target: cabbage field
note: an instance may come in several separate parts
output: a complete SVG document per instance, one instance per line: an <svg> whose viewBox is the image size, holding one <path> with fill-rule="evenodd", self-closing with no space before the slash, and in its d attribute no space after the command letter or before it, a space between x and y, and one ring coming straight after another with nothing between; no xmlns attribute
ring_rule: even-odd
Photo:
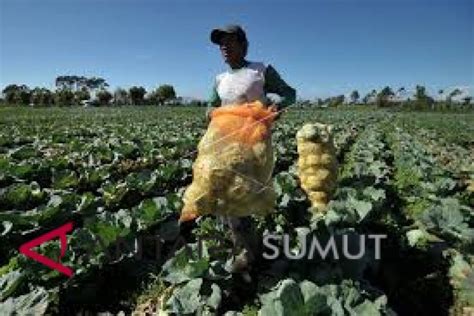
<svg viewBox="0 0 474 316"><path fill-rule="evenodd" d="M64 108L6 108L0 108L0 315L20 314L93 315L99 313L147 315L388 315L468 315L474 311L474 114L416 113L361 109L291 109L282 115L273 128L275 156L274 187L277 194L277 208L267 217L253 219L260 233L289 234L293 252L297 253L306 237L327 240L332 236L347 236L348 248L366 250L360 259L313 258L289 259L282 254L273 260L259 258L248 275L229 273L229 263L232 256L228 229L212 216L205 216L192 223L178 224L184 190L191 182L197 144L206 129L204 109L180 107ZM324 215L312 218L308 210L310 203L300 187L297 172L296 132L306 121L332 124L339 168L336 192ZM75 272L71 278L21 254L18 250L22 244L69 222L74 225L67 238L67 249L60 262ZM56 239L42 244L34 250L56 261L60 254L60 241ZM368 234L387 235L381 242L380 259L375 259L373 243L362 242L359 236Z"/></svg>

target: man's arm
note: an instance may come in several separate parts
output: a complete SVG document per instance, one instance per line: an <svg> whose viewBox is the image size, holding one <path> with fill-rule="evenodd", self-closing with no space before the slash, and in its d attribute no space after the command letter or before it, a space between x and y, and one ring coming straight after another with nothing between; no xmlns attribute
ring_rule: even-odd
<svg viewBox="0 0 474 316"><path fill-rule="evenodd" d="M211 111L215 108L221 105L221 100L217 92L217 89L215 84L214 84L212 89L210 97L209 96L206 112L206 117L209 117Z"/></svg>
<svg viewBox="0 0 474 316"><path fill-rule="evenodd" d="M294 103L296 99L296 90L291 87L285 82L274 68L269 64L266 69L265 76L265 83L264 87L265 93L274 93L280 96L282 100L277 104L279 110L280 110Z"/></svg>

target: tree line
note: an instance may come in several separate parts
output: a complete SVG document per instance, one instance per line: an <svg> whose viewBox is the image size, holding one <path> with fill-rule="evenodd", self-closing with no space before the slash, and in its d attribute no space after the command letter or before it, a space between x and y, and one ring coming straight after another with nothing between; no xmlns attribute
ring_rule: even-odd
<svg viewBox="0 0 474 316"><path fill-rule="evenodd" d="M301 101L300 105L305 106L328 107L336 107L344 105L371 105L380 108L393 108L398 107L415 110L451 110L474 109L471 96L466 96L461 99L458 97L463 94L459 88L455 88L450 91L446 91L443 89L438 90L438 98L436 99L428 95L425 87L421 85L416 85L413 95L408 96L405 87L401 87L395 91L391 87L387 86L378 91L374 89L369 92L362 98L357 90L353 90L347 99L345 95L339 95L323 99L318 97L315 102L307 101Z"/></svg>
<svg viewBox="0 0 474 316"><path fill-rule="evenodd" d="M141 86L133 86L127 89L118 88L111 92L107 89L109 85L104 78L69 75L55 77L55 90L51 90L41 87L30 88L26 85L11 84L5 87L2 91L3 96L0 102L7 105L62 106L87 105L100 106L117 105L179 105L183 103L181 98L177 97L174 87L168 84L163 84L150 91ZM415 110L455 110L474 109L471 96L466 96L461 99L462 91L457 88L447 91L442 89L438 90L438 98L436 99L428 95L425 87L421 85L416 85L414 94L408 96L407 90L403 87L394 90L388 85L378 91L374 89L362 97L357 90L353 90L348 96L340 95L329 97L324 99L320 98L313 101L299 101L298 105L304 107L338 107L344 105L369 105L379 108L403 108ZM196 100L187 104L191 106L206 106L206 102Z"/></svg>
<svg viewBox="0 0 474 316"><path fill-rule="evenodd" d="M31 88L24 84L11 84L5 87L2 91L2 103L9 105L60 106L89 105L97 106L118 105L156 105L173 104L173 101L179 100L173 86L168 84L159 85L155 90L147 91L143 86L133 86L127 89L117 88L112 92L107 89L109 86L104 78L68 75L66 76L58 76L55 80L55 90L50 90L43 87L37 87Z"/></svg>

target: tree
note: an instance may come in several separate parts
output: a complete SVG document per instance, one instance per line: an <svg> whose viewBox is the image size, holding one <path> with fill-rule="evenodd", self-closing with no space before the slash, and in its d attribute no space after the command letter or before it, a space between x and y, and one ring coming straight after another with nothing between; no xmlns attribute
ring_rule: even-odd
<svg viewBox="0 0 474 316"><path fill-rule="evenodd" d="M93 77L89 78L86 78L85 81L85 86L92 92L93 96L97 97L96 94L98 90L105 90L105 88L109 86L105 79L98 77Z"/></svg>
<svg viewBox="0 0 474 316"><path fill-rule="evenodd" d="M370 98L369 94L366 94L362 99L362 103L367 104L368 104Z"/></svg>
<svg viewBox="0 0 474 316"><path fill-rule="evenodd" d="M443 109L441 110L445 109L447 102L447 97L444 101L443 99L443 95L445 91L443 89L439 89L438 92L438 108Z"/></svg>
<svg viewBox="0 0 474 316"><path fill-rule="evenodd" d="M49 90L45 88L41 88L37 87L31 91L30 101L33 105L38 106L49 106L53 105L54 101L54 97L53 93Z"/></svg>
<svg viewBox="0 0 474 316"><path fill-rule="evenodd" d="M426 96L426 88L423 86L417 85L415 89L415 99L419 100L425 98Z"/></svg>
<svg viewBox="0 0 474 316"><path fill-rule="evenodd" d="M130 99L133 105L138 105L143 104L145 93L146 95L146 92L145 88L141 87L134 86L129 89L129 93Z"/></svg>
<svg viewBox="0 0 474 316"><path fill-rule="evenodd" d="M343 95L338 95L338 96L330 98L329 101L329 106L332 107L336 107L343 104L345 99L345 96Z"/></svg>
<svg viewBox="0 0 474 316"><path fill-rule="evenodd" d="M419 110L434 109L434 100L426 94L426 89L425 87L420 85L416 85L415 89L415 93L414 97L415 97L414 105L415 109Z"/></svg>
<svg viewBox="0 0 474 316"><path fill-rule="evenodd" d="M8 104L17 104L17 99L18 91L25 88L27 86L23 85L11 84L7 86L2 90L3 96L4 94L5 102Z"/></svg>
<svg viewBox="0 0 474 316"><path fill-rule="evenodd" d="M99 90L96 95L97 96L98 104L101 105L108 105L112 98L113 97L111 93L108 91L104 89L100 90Z"/></svg>
<svg viewBox="0 0 474 316"><path fill-rule="evenodd" d="M77 76L76 86L76 90L86 90L88 89L87 84L88 80L87 78L83 76L79 76L78 78Z"/></svg>
<svg viewBox="0 0 474 316"><path fill-rule="evenodd" d="M376 106L379 107L387 107L393 104L391 101L391 97L392 97L395 95L391 88L388 86L386 86L377 94L376 99Z"/></svg>
<svg viewBox="0 0 474 316"><path fill-rule="evenodd" d="M57 76L55 80L55 85L57 89L61 89L62 90L67 89L72 90L72 87L70 83L71 83L70 76Z"/></svg>
<svg viewBox="0 0 474 316"><path fill-rule="evenodd" d="M454 98L459 95L463 93L462 92L459 88L456 88L448 95L452 98Z"/></svg>
<svg viewBox="0 0 474 316"><path fill-rule="evenodd" d="M176 94L173 86L171 85L166 84L160 86L156 89L150 94L149 98L152 104L154 104L163 105L166 101L176 99Z"/></svg>
<svg viewBox="0 0 474 316"><path fill-rule="evenodd" d="M33 105L37 106L42 105L42 89L38 87L35 87L31 92L30 100Z"/></svg>
<svg viewBox="0 0 474 316"><path fill-rule="evenodd" d="M353 90L355 91L352 91L351 96L350 94L351 101L354 105L355 104L357 103L360 96L357 90Z"/></svg>
<svg viewBox="0 0 474 316"><path fill-rule="evenodd" d="M207 106L207 102L205 101L194 99L195 100L191 100L187 105L187 106L192 107L205 107Z"/></svg>
<svg viewBox="0 0 474 316"><path fill-rule="evenodd" d="M56 91L54 99L56 105L61 106L69 106L74 104L75 102L75 97L74 92L67 88L63 89L60 89Z"/></svg>
<svg viewBox="0 0 474 316"><path fill-rule="evenodd" d="M454 90L450 92L447 98L447 102L449 107L451 108L453 105L453 99L462 94L462 92L459 88L455 88Z"/></svg>
<svg viewBox="0 0 474 316"><path fill-rule="evenodd" d="M404 105L406 101L405 97L406 91L405 87L401 86L403 87L398 88L395 94L396 100L400 105Z"/></svg>
<svg viewBox="0 0 474 316"><path fill-rule="evenodd" d="M113 100L114 105L125 105L130 104L130 100L128 92L124 89L120 88L117 88L114 93L113 98L114 102Z"/></svg>
<svg viewBox="0 0 474 316"><path fill-rule="evenodd" d="M295 104L297 104L299 107L304 108L311 107L311 102L310 100L306 100L300 99L301 100L297 100Z"/></svg>
<svg viewBox="0 0 474 316"><path fill-rule="evenodd" d="M24 85L25 84L21 85L11 84L4 88L2 92L5 98L6 104L28 105L30 102L31 92L28 86Z"/></svg>
<svg viewBox="0 0 474 316"><path fill-rule="evenodd" d="M79 91L75 92L75 97L76 101L78 104L82 104L84 102L82 101L90 100L91 96L87 87L83 86Z"/></svg>
<svg viewBox="0 0 474 316"><path fill-rule="evenodd" d="M87 79L86 79L85 83L87 87L93 91L98 90L96 89L102 90L109 86L105 79L98 77L92 77Z"/></svg>
<svg viewBox="0 0 474 316"><path fill-rule="evenodd" d="M364 96L363 101L364 104L367 104L372 103L375 98L376 94L377 96L377 92L374 88L373 90Z"/></svg>
<svg viewBox="0 0 474 316"><path fill-rule="evenodd" d="M50 106L54 105L54 93L48 89L44 88L42 91L42 97L41 104L45 106Z"/></svg>
<svg viewBox="0 0 474 316"><path fill-rule="evenodd" d="M471 102L472 98L471 96L467 96L463 98L463 106L469 106Z"/></svg>
<svg viewBox="0 0 474 316"><path fill-rule="evenodd" d="M19 90L17 91L16 98L16 103L19 104L24 105L28 105L30 104L31 92L30 90L26 85Z"/></svg>
<svg viewBox="0 0 474 316"><path fill-rule="evenodd" d="M78 103L80 103L80 101L90 99L90 92L94 93L98 90L102 90L109 86L104 78L96 77L92 77L88 78L83 76L71 75L64 75L56 77L55 82L56 87L58 90L62 90L66 89L79 94L76 94L77 100L79 100Z"/></svg>
<svg viewBox="0 0 474 316"><path fill-rule="evenodd" d="M55 80L55 86L59 89L68 89L73 91L77 91L81 89L84 87L87 79L83 76L71 75L63 75L61 76L57 76Z"/></svg>

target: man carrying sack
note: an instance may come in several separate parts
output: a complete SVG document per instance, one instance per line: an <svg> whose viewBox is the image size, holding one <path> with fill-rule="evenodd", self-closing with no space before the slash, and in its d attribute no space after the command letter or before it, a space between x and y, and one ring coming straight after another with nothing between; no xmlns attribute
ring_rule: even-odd
<svg viewBox="0 0 474 316"><path fill-rule="evenodd" d="M256 234L251 215L265 215L275 207L275 197L271 177L274 164L271 140L271 127L279 112L285 107L295 102L295 90L286 84L272 66L246 60L248 41L244 31L239 25L229 25L225 27L212 30L210 38L213 43L219 46L222 56L231 69L216 77L207 112L210 123L208 130L199 143L198 156L193 165L193 182L187 189L183 198L184 204L180 221L192 220L198 216L208 214L215 214L230 228L234 247L239 250L232 267L233 272L243 272L248 270L258 254L260 241ZM270 107L271 102L266 96L270 93L280 96L280 101Z"/></svg>

